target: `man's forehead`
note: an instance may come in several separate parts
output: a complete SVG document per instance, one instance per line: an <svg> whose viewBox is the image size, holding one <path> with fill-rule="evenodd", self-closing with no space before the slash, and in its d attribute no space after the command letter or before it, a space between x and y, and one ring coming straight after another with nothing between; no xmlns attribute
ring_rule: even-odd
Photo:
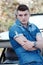
<svg viewBox="0 0 43 65"><path fill-rule="evenodd" d="M27 10L23 11L18 11L18 14L22 14L29 13L29 11Z"/></svg>

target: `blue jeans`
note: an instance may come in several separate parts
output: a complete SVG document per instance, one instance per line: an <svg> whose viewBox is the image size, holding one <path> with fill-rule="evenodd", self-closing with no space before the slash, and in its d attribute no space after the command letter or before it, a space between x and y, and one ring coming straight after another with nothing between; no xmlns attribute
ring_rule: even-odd
<svg viewBox="0 0 43 65"><path fill-rule="evenodd" d="M22 65L43 65L43 63L39 62L33 62L24 64Z"/></svg>

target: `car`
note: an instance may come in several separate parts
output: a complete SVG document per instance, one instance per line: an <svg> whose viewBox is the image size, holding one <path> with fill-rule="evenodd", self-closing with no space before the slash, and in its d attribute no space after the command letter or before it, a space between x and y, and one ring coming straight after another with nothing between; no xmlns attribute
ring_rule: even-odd
<svg viewBox="0 0 43 65"><path fill-rule="evenodd" d="M2 64L5 59L5 54L4 53L7 47L8 49L9 47L12 48L12 47L9 40L9 31L4 32L0 33L0 48L4 48L3 49L2 53L0 53L1 57L0 55L0 64L1 62ZM30 19L29 18L30 23L32 23L36 25L40 30L42 34L43 37L43 14L31 14ZM43 54L43 48L42 50L42 56ZM16 63L17 65L19 64L17 63ZM2 60L3 58L3 61ZM18 62L18 59L17 60Z"/></svg>
<svg viewBox="0 0 43 65"><path fill-rule="evenodd" d="M32 15L29 20L30 20L30 22L35 24L40 30L42 34L43 37L43 14L32 14Z"/></svg>

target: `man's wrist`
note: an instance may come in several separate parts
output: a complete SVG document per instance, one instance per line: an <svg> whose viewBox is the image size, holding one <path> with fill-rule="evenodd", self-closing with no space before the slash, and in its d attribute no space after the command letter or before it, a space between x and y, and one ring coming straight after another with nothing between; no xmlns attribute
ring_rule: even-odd
<svg viewBox="0 0 43 65"><path fill-rule="evenodd" d="M23 47L25 44L22 44Z"/></svg>
<svg viewBox="0 0 43 65"><path fill-rule="evenodd" d="M36 40L34 43L34 47L36 47Z"/></svg>

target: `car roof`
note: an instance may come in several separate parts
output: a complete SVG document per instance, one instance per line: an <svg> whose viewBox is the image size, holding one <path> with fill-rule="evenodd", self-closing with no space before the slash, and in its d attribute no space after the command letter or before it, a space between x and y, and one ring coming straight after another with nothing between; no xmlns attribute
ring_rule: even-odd
<svg viewBox="0 0 43 65"><path fill-rule="evenodd" d="M31 16L29 20L30 22L35 24L35 26L36 24L38 28L41 29L43 28L43 15L33 15L35 16Z"/></svg>
<svg viewBox="0 0 43 65"><path fill-rule="evenodd" d="M9 31L4 32L0 33L0 40L9 40Z"/></svg>

